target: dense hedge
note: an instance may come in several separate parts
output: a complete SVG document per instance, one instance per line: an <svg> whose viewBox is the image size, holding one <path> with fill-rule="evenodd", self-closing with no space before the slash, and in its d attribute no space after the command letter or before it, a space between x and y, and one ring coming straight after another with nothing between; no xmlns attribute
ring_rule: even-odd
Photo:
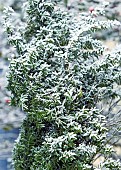
<svg viewBox="0 0 121 170"><path fill-rule="evenodd" d="M91 15L89 14L83 14L78 17L73 17L58 8L56 3L52 3L48 0L41 1L35 0L28 0L26 20L25 18L26 23L20 23L18 27L12 27L8 16L8 12L7 10L6 25L10 43L16 47L18 54L19 55L11 60L9 76L8 78L9 82L8 88L12 93L12 104L20 106L27 114L26 118L23 122L19 138L15 145L13 157L14 161L14 166L16 170L97 170L95 166L94 168L93 162L98 154L103 155L105 159L103 163L99 165L98 169L101 170L105 167L108 170L120 170L121 166L119 162L111 159L110 157L113 151L107 140L106 118L102 115L102 111L96 108L98 102L105 98L114 98L119 94L116 94L113 88L114 84L119 85L121 84L121 71L120 73L121 57L120 52L105 55L105 49L100 41L92 38L91 33L97 30L108 28L109 26L114 24L114 22L108 21L100 21Z"/></svg>

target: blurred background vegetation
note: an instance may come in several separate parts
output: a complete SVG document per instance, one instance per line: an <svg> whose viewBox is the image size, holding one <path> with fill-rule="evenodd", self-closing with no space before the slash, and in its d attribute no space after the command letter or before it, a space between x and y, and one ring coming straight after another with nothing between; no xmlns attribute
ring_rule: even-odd
<svg viewBox="0 0 121 170"><path fill-rule="evenodd" d="M25 0L1 0L0 3L0 170L12 170L11 161L11 153L13 146L14 141L18 136L19 130L21 123L22 119L25 117L25 113L23 113L20 109L16 108L10 106L10 100L11 96L10 92L8 92L6 88L7 86L7 79L6 77L9 70L9 59L14 56L11 55L17 55L15 49L12 47L10 47L7 41L7 37L4 31L3 22L3 15L4 17L3 11L5 7L11 6L16 12L16 18L17 18L21 20L23 19L23 12L21 8L21 6L27 1ZM110 131L113 135L114 132L114 137L111 141L117 153L112 156L117 158L118 156L121 161L121 138L120 125L121 118L119 117L118 116L121 111L121 99L117 98L117 100L113 101L104 101L103 106L105 106L105 114L107 114L110 119L115 124L113 125L118 126L119 130L118 132L115 132L115 128L113 129L114 126L110 126ZM72 13L74 11L77 16L78 17L79 12L89 12L96 17L95 12L96 8L100 7L102 4L103 0L58 0L61 7L61 8L65 8L68 12ZM108 30L104 30L101 32L94 34L94 38L96 38L102 40L107 47L107 51L116 48L121 42L121 26L116 26L115 28ZM109 2L105 10L105 16L103 19L107 20L108 19L117 20L121 22L121 0L106 0L106 2ZM120 86L119 88L119 93L121 93ZM101 107L102 103L98 105ZM116 115L115 120L114 119L114 115Z"/></svg>

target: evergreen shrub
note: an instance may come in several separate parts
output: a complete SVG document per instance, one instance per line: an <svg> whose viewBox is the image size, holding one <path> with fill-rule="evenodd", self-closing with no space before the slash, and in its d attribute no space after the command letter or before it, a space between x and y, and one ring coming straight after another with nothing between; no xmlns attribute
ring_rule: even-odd
<svg viewBox="0 0 121 170"><path fill-rule="evenodd" d="M27 12L25 22L14 27L10 21L9 15L12 17L9 13L10 10L6 11L6 20L5 18L6 29L8 33L9 42L15 46L19 55L12 58L10 65L10 70L8 78L9 83L8 88L12 94L11 104L20 107L27 113L22 125L20 135L14 147L13 156L14 166L15 170L101 170L104 168L107 170L120 170L121 166L120 161L111 159L111 155L113 151L112 147L108 144L107 137L108 130L106 127L106 117L101 113L104 111L97 109L97 103L102 100L110 98L114 99L117 95L114 90L114 84L118 86L121 84L121 74L120 70L121 64L121 56L119 51L112 54L105 54L105 49L101 42L92 38L91 34L97 30L106 29L119 22L115 21L116 22L98 20L90 14L82 14L78 17L75 17L60 9L58 7L55 1L51 2L50 0L28 0L25 7ZM104 161L96 168L93 163L100 154L104 157Z"/></svg>

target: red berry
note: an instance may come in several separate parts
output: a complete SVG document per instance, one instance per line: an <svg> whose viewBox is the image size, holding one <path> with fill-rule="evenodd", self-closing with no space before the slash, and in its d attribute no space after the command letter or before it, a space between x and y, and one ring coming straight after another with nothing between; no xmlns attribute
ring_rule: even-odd
<svg viewBox="0 0 121 170"><path fill-rule="evenodd" d="M91 13L95 10L94 9L93 7L90 7L89 10Z"/></svg>
<svg viewBox="0 0 121 170"><path fill-rule="evenodd" d="M5 101L8 105L11 101L10 99L6 99Z"/></svg>

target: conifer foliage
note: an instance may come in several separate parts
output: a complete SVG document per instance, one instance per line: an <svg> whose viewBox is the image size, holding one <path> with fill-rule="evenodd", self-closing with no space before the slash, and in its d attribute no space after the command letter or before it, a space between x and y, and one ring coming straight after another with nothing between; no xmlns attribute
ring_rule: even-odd
<svg viewBox="0 0 121 170"><path fill-rule="evenodd" d="M18 54L18 56L11 59L10 68L8 79L9 83L8 88L12 93L12 104L19 106L27 113L25 120L23 122L19 138L15 145L13 156L15 170L94 170L98 169L92 164L97 155L100 154L105 158L103 163L99 165L98 170L102 170L104 167L107 170L120 170L121 166L119 162L113 160L110 156L113 151L111 146L107 145L107 139L106 118L102 115L102 111L96 108L98 102L106 97L115 98L117 94L114 93L113 88L114 83L118 85L121 83L120 66L121 59L120 52L118 52L113 55L108 54L104 56L104 48L101 43L101 42L92 38L91 33L97 30L104 29L114 24L114 22L108 21L100 21L89 14L81 15L78 19L74 18L67 13L57 8L57 4L48 0L28 0L27 8L26 23L18 25L18 28L11 26L10 19L6 15L6 26L10 43L16 47Z"/></svg>

